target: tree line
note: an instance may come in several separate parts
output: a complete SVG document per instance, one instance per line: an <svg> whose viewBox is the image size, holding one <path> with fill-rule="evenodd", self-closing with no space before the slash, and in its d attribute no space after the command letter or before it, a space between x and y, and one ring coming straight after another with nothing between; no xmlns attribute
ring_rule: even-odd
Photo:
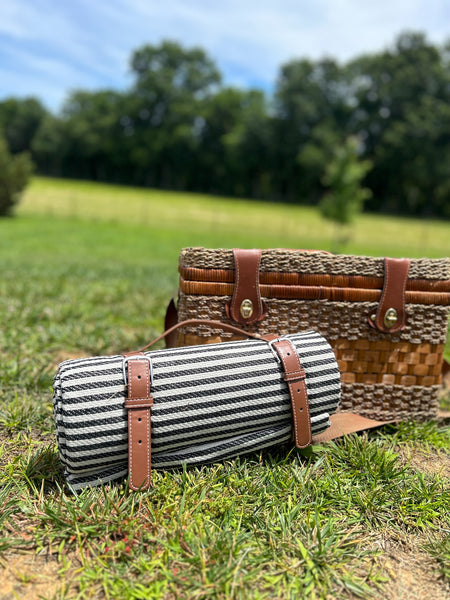
<svg viewBox="0 0 450 600"><path fill-rule="evenodd" d="M12 154L29 151L39 173L48 175L308 204L318 204L327 188L326 169L338 150L351 138L357 145L359 159L371 162L363 183L372 192L365 205L367 210L417 216L450 217L450 41L442 47L431 44L422 33L400 34L388 50L360 56L342 65L330 57L319 60L297 59L281 65L272 96L255 89L241 89L223 85L221 75L214 61L201 48L184 48L176 42L165 41L158 45L147 45L134 51L129 62L134 82L128 90L73 91L58 114L52 114L35 98L22 99L10 98L0 102L0 124Z"/></svg>

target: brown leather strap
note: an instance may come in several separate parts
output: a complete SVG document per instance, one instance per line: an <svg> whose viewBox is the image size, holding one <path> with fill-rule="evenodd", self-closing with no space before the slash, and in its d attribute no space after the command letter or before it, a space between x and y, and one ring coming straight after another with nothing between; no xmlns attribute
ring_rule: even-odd
<svg viewBox="0 0 450 600"><path fill-rule="evenodd" d="M305 373L303 369L297 352L290 340L284 339L272 341L272 345L280 358L284 371L284 379L288 386L292 405L293 437L297 448L304 448L311 444L312 438L309 405L305 380Z"/></svg>
<svg viewBox="0 0 450 600"><path fill-rule="evenodd" d="M235 248L233 251L234 255L235 269L235 277L233 294L230 302L226 309L229 317L233 320L241 324L247 324L259 321L265 316L264 308L261 297L259 282L259 269L261 258L261 250L257 249L248 250Z"/></svg>
<svg viewBox="0 0 450 600"><path fill-rule="evenodd" d="M127 376L128 396L125 402L125 407L128 411L128 441L129 487L134 490L144 490L149 487L151 480L151 408L153 404L153 398L151 394L151 366L150 359L141 353L136 352L124 354L124 372Z"/></svg>
<svg viewBox="0 0 450 600"><path fill-rule="evenodd" d="M384 333L395 333L404 329L406 322L405 295L410 263L410 259L400 259L384 258L385 272L383 291L377 311L375 315L369 315L369 324L373 327Z"/></svg>
<svg viewBox="0 0 450 600"><path fill-rule="evenodd" d="M230 332L243 337L256 339L259 340L264 340L266 337L260 334L249 332L235 326L213 320L197 319L189 319L178 323L173 326L153 340L148 344L139 350L140 353L146 350L158 342L170 335L178 329L182 327L196 327L203 326L215 329L220 329L224 331Z"/></svg>

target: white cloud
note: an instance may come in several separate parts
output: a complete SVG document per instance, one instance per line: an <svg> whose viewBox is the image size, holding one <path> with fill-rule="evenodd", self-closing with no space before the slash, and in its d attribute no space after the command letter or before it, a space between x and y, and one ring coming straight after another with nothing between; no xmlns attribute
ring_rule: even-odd
<svg viewBox="0 0 450 600"><path fill-rule="evenodd" d="M39 72L42 77L40 88L35 90L55 108L55 91L60 85L62 98L69 87L126 87L128 62L132 50L145 43L158 43L163 39L174 39L187 46L198 45L204 48L217 63L227 83L273 85L280 65L293 58L306 56L315 59L327 55L345 61L361 53L377 51L391 44L398 33L407 29L425 31L431 41L441 44L450 33L450 3L446 0L382 0L368 3L355 0L223 0L219 3L208 0L93 0L72 0L66 3L55 0L0 0L0 66L1 70L0 95L13 94L17 81L18 69L29 83L31 94L36 81L35 73ZM26 61L23 53L29 53L33 60Z"/></svg>
<svg viewBox="0 0 450 600"><path fill-rule="evenodd" d="M356 0L276 0L246 1L228 0L217 3L195 0L186 1L174 0L164 3L145 0L123 0L123 11L126 6L132 15L139 15L140 24L133 23L135 39L142 43L168 37L181 40L188 44L198 44L205 47L225 71L238 67L255 78L272 84L280 64L292 58L306 56L316 59L325 55L332 55L343 62L361 53L382 49L392 43L396 35L405 29L426 30L433 41L442 42L449 31L445 17L449 12L446 0L380 0L366 4Z"/></svg>

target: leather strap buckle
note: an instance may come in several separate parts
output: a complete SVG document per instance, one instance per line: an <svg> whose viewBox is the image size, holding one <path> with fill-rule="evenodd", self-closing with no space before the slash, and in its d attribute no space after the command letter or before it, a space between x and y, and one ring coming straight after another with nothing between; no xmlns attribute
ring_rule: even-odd
<svg viewBox="0 0 450 600"><path fill-rule="evenodd" d="M271 340L267 342L270 349L273 355L278 363L281 364L281 360L279 355L278 353L273 346L273 344L277 343L286 339L283 337L275 337L277 338Z"/></svg>
<svg viewBox="0 0 450 600"><path fill-rule="evenodd" d="M123 357L123 376L126 387L128 384L128 374L127 363L131 360L138 360L142 361L146 360L149 364L150 378L150 383L153 384L153 367L151 359L147 356L143 354L128 355Z"/></svg>

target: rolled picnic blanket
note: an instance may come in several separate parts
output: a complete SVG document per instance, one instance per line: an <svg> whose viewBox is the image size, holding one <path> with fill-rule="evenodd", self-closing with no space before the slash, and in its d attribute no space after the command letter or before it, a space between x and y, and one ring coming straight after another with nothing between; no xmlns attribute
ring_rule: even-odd
<svg viewBox="0 0 450 600"><path fill-rule="evenodd" d="M130 358L150 364L148 388L152 406L142 409L151 411L151 432L149 425L148 437L151 442L151 463L153 467L168 468L213 462L287 442L296 427L296 437L308 439L307 428L312 435L323 431L330 426L330 415L337 410L340 394L340 376L334 353L325 339L316 332L308 331L271 340L251 339L232 342L175 348L146 352ZM74 490L124 479L129 471L130 438L128 426L130 389L127 396L127 359L122 355L67 360L60 364L54 379L54 412L58 447L67 482ZM286 371L286 360L290 360L290 347L299 366ZM302 380L305 385L305 405L301 397Z"/></svg>

